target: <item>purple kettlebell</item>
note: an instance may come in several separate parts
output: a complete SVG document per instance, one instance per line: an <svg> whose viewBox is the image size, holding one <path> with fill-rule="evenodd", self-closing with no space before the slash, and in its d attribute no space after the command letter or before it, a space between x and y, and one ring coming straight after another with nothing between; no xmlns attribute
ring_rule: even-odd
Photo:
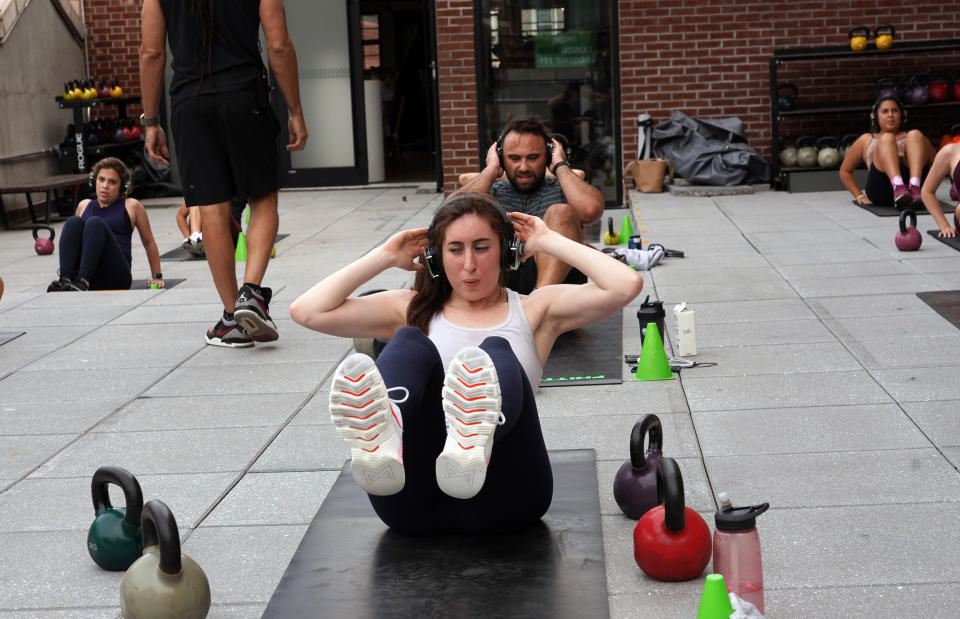
<svg viewBox="0 0 960 619"><path fill-rule="evenodd" d="M33 227L32 233L35 240L34 249L38 255L48 255L53 253L55 247L53 242L55 235L54 229L50 226L41 224ZM42 229L49 231L49 237L42 237L38 235L38 230Z"/></svg>
<svg viewBox="0 0 960 619"><path fill-rule="evenodd" d="M649 510L659 504L657 489L657 472L659 463L662 457L662 424L655 414L647 414L634 424L630 439L630 459L621 466L614 479L613 490L615 500L626 516L632 519L638 519ZM645 454L643 450L644 438L649 435L648 448Z"/></svg>

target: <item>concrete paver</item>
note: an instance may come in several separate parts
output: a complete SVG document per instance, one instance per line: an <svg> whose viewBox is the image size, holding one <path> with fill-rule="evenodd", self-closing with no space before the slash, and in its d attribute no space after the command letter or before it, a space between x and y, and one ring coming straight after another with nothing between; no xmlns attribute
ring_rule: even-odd
<svg viewBox="0 0 960 619"><path fill-rule="evenodd" d="M716 492L727 491L737 504L772 503L758 523L762 543L768 617L948 617L960 603L960 444L959 331L916 297L915 292L960 288L960 254L928 237L920 251L905 255L892 247L892 223L853 206L844 192L798 194L758 191L751 195L706 197L639 195L633 209L647 240L687 252L685 259L667 258L646 275L644 293L623 311L623 352L641 353L636 310L647 294L668 309L664 339L668 355L676 348L673 305L684 301L696 311L698 362L717 364L684 370L673 381L635 382L625 368L623 384L541 389L537 401L548 449L595 448L611 617L694 617L704 579L680 583L655 582L640 572L633 558L633 522L622 515L612 496L612 477L629 455L629 432L641 414L656 413L664 424L664 454L677 458L685 479L685 502L712 526ZM289 319L288 303L325 275L367 251L399 229L425 226L440 197L411 187L372 186L347 190L281 192L281 240L265 283L274 287L273 313L282 339L247 351L205 347L202 334L218 318L219 300L203 261L164 262L165 275L186 280L170 290L45 294L56 272L56 257L33 255L28 231L0 231L0 273L7 287L0 305L0 332L26 332L0 347L0 585L0 612L9 617L118 617L120 574L100 571L87 557L84 538L91 518L90 475L102 464L124 466L139 478L145 497L165 500L178 518L184 551L205 567L214 593L210 617L258 617L350 451L332 428L326 408L330 376L353 342L307 331ZM179 246L174 199L148 201L150 219L162 252ZM410 283L407 272L391 271L372 279L365 288L396 288ZM134 247L134 278L149 275L141 248ZM616 226L628 210L610 209ZM929 216L921 215L919 229L931 228ZM110 487L114 504L123 504L116 487Z"/></svg>

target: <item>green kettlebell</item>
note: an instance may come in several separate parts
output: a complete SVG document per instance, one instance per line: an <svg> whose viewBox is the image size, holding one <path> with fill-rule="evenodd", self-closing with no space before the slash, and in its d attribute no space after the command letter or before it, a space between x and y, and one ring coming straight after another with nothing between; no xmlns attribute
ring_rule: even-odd
<svg viewBox="0 0 960 619"><path fill-rule="evenodd" d="M91 486L95 518L89 529L87 543L89 553L98 566L106 570L121 571L125 570L141 556L143 546L140 525L143 502L141 487L135 477L129 472L119 467L105 466L98 469L93 476ZM108 487L111 483L119 486L124 492L126 507L114 508L110 501Z"/></svg>
<svg viewBox="0 0 960 619"><path fill-rule="evenodd" d="M182 554L177 524L167 505L158 500L150 500L143 509L142 524L144 547L143 555L126 571L121 583L121 612L125 619L145 619L177 617L183 619L203 619L209 611L211 600L208 578L198 564L187 555Z"/></svg>

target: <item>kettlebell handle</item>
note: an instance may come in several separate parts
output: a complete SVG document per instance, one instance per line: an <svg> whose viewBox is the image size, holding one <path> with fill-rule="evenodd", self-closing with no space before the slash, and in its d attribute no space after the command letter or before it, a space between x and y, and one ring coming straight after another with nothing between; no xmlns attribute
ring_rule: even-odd
<svg viewBox="0 0 960 619"><path fill-rule="evenodd" d="M649 441L648 450L655 451L662 451L662 425L660 419L654 414L647 414L636 422L631 433L630 444L630 455L631 465L634 469L641 470L647 467L647 463L643 446L645 436L649 434Z"/></svg>
<svg viewBox="0 0 960 619"><path fill-rule="evenodd" d="M863 34L858 36L864 36L862 37L867 38L870 36L870 31L869 26L861 25L851 27L848 33L849 38L853 38L856 37L858 32L862 32Z"/></svg>
<svg viewBox="0 0 960 619"><path fill-rule="evenodd" d="M33 238L37 241L39 237L38 234L38 230L43 229L50 233L49 240L53 241L55 237L55 230L51 226L43 224L38 224L33 227L32 232Z"/></svg>
<svg viewBox="0 0 960 619"><path fill-rule="evenodd" d="M102 466L94 473L91 484L91 491L95 513L99 513L101 509L113 507L110 500L108 485L112 483L120 487L124 494L126 506L124 519L127 523L136 528L140 526L143 507L143 495L139 482L130 472L122 468L113 466Z"/></svg>
<svg viewBox="0 0 960 619"><path fill-rule="evenodd" d="M664 517L664 524L670 531L679 532L685 528L685 512L683 480L680 470L674 459L665 457L660 460L657 472L657 491L658 503L663 503L665 508Z"/></svg>
<svg viewBox="0 0 960 619"><path fill-rule="evenodd" d="M144 549L158 544L160 557L159 566L164 573L171 574L178 574L182 570L180 541L178 528L174 516L166 504L157 499L152 499L143 507L142 524L143 545Z"/></svg>
<svg viewBox="0 0 960 619"><path fill-rule="evenodd" d="M914 210L910 209L905 209L900 213L899 220L899 226L901 233L906 234L908 230L905 219L910 218L910 227L915 228L917 223L917 216Z"/></svg>
<svg viewBox="0 0 960 619"><path fill-rule="evenodd" d="M798 95L798 90L797 86L791 83L782 83L777 86L777 92L779 96L781 90L786 89L791 91L789 96L796 98Z"/></svg>
<svg viewBox="0 0 960 619"><path fill-rule="evenodd" d="M895 27L891 24L879 24L874 30L874 37L876 38L880 36L882 30L889 30L889 36L895 36Z"/></svg>

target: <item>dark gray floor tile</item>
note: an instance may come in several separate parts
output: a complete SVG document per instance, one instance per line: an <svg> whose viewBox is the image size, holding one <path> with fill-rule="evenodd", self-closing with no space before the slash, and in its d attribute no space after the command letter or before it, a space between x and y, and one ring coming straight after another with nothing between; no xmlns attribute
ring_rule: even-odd
<svg viewBox="0 0 960 619"><path fill-rule="evenodd" d="M16 479L28 474L68 445L77 438L78 434L46 434L42 435L0 435L0 478Z"/></svg>
<svg viewBox="0 0 960 619"><path fill-rule="evenodd" d="M716 348L701 348L698 344L697 355L689 359L699 363L715 363L715 366L696 367L683 370L685 376L703 377L748 375L755 374L785 374L792 373L845 371L862 369L861 365L840 343L826 342L825 343L781 344L731 346Z"/></svg>
<svg viewBox="0 0 960 619"><path fill-rule="evenodd" d="M684 386L692 412L750 409L890 403L890 397L866 372L850 371L842 372L707 378L684 378Z"/></svg>
<svg viewBox="0 0 960 619"><path fill-rule="evenodd" d="M84 432L122 406L128 400L125 398L104 400L85 400L37 402L8 402L0 403L0 433L5 434L75 434Z"/></svg>
<svg viewBox="0 0 960 619"><path fill-rule="evenodd" d="M222 366L200 366L176 369L154 385L144 395L152 397L215 395L230 396L263 393L282 393L309 392L316 388L336 365L332 363L294 362L279 362L261 365L233 364L227 377L223 376ZM244 355L243 348L233 351Z"/></svg>

